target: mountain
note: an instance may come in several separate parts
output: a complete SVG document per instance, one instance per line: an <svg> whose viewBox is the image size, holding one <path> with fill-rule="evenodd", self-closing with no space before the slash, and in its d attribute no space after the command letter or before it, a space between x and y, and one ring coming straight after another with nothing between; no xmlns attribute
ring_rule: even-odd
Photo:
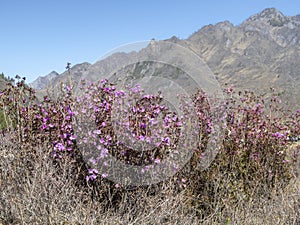
<svg viewBox="0 0 300 225"><path fill-rule="evenodd" d="M261 12L251 16L240 24L235 26L228 21L220 22L213 25L211 24L203 27L186 39L180 39L174 36L164 41L176 43L191 50L201 57L207 64L221 85L229 84L233 84L238 88L254 89L263 92L268 92L271 86L286 96L285 99L289 99L291 105L298 107L299 105L295 96L300 96L300 66L299 62L300 58L300 15L292 16L286 16L275 8L267 8ZM90 77L94 80L98 80L108 76L107 72L129 60L129 58L138 59L149 53L149 51L154 46L150 44L146 47L138 52L122 53L116 53L94 64L85 63L76 65L71 69L71 76L73 81L77 82L82 78ZM59 82L68 80L68 71L62 74L53 76L47 75L42 82L38 82L34 81L31 85L36 88L42 89L48 87L51 80L53 87L58 86ZM137 72L142 70L142 68L132 67L131 69ZM163 54L162 49L156 48ZM37 80L42 80L40 76ZM171 73L175 71L168 71Z"/></svg>
<svg viewBox="0 0 300 225"><path fill-rule="evenodd" d="M52 82L54 78L60 75L55 71L52 71L52 72L45 76L41 76L39 77L30 84L31 87L37 90L39 90L47 88L49 86L51 86L51 80Z"/></svg>
<svg viewBox="0 0 300 225"><path fill-rule="evenodd" d="M204 58L208 65L213 70L221 84L229 83L234 84L239 87L251 89L255 88L262 91L267 91L269 87L273 87L285 94L287 98L296 101L290 104L296 104L299 108L299 101L293 96L300 96L299 88L300 82L300 67L299 63L300 57L300 26L299 15L294 17L287 17L274 8L264 9L261 13L253 15L238 26L234 26L228 21L222 22L215 25L209 25L204 27L189 37L184 43Z"/></svg>
<svg viewBox="0 0 300 225"><path fill-rule="evenodd" d="M51 86L55 86L60 82L66 82L69 72L67 71L61 74L59 74L55 71L52 71L52 72L45 76L41 76L39 77L31 83L30 84L31 87L37 90L41 90L49 88L51 88ZM79 80L80 80L81 77L83 73L87 71L91 64L86 62L84 63L78 64L74 66L70 69L70 73L72 73L72 79Z"/></svg>

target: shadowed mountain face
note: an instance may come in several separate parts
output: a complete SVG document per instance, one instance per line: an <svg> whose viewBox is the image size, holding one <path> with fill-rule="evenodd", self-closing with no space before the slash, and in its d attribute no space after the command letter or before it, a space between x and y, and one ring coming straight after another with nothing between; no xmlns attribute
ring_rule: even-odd
<svg viewBox="0 0 300 225"><path fill-rule="evenodd" d="M295 96L300 96L300 15L292 16L286 16L274 8L270 8L250 17L242 23L236 26L227 21L205 26L193 34L188 38L183 40L173 37L165 41L176 43L190 49L200 56L207 64L214 74L221 85L227 84L233 84L239 88L253 89L262 92L268 92L271 86L284 95L284 99L296 108L300 106ZM138 52L124 53L116 53L103 60L99 61L92 65L87 63L75 65L71 70L71 78L74 83L78 82L82 78L90 78L96 80L104 78L110 75L106 73L131 58L139 59L141 56L150 53L146 50L152 47L150 43L147 47ZM40 77L30 85L37 89L50 88L50 82L52 87L58 87L60 81L68 81L68 71L60 75L52 73L44 77ZM169 71L169 73L174 73L174 71Z"/></svg>

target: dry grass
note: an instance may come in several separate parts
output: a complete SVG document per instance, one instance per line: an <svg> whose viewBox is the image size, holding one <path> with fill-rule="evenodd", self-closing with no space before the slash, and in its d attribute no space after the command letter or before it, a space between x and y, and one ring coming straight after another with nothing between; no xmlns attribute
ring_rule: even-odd
<svg viewBox="0 0 300 225"><path fill-rule="evenodd" d="M0 163L0 224L116 224L240 224L273 224L299 224L300 184L299 179L295 178L284 190L272 194L272 198L253 199L246 201L241 200L233 205L228 204L223 210L216 209L212 214L201 219L196 209L189 205L187 190L177 191L173 183L164 183L155 195L149 194L150 189L140 189L134 193L123 192L122 198L118 207L106 207L111 203L109 198L101 201L91 200L91 190L82 188L74 183L74 179L67 179L73 176L71 167L67 163L61 167L62 171L58 173L58 169L45 151L48 148L40 146L34 158L22 157L17 146L2 136L3 143L0 149L1 154ZM30 170L26 169L30 165Z"/></svg>

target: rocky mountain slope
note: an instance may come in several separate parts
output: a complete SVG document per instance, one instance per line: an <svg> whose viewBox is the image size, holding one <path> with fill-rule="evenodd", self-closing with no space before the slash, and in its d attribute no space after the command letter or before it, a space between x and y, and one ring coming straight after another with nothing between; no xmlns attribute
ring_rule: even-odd
<svg viewBox="0 0 300 225"><path fill-rule="evenodd" d="M59 74L55 71L52 71L52 72L45 76L41 76L39 77L31 83L30 82L30 86L37 90L41 90L49 88L54 87L61 82L66 82L66 79L68 79L68 76L69 72L67 71L61 74ZM77 64L71 68L70 73L72 73L72 79L79 80L84 72L86 72L91 65L92 64L88 63L84 62L86 63Z"/></svg>
<svg viewBox="0 0 300 225"><path fill-rule="evenodd" d="M204 27L192 35L186 40L186 44L204 58L207 63L213 70L221 82L236 83L243 86L250 86L264 82L278 84L284 81L281 78L290 80L295 79L299 81L300 75L299 57L300 39L300 25L299 16L293 17L287 17L275 9L271 8L265 10L258 14L252 16L238 26L234 26L228 21L219 23L214 26L210 25Z"/></svg>
<svg viewBox="0 0 300 225"><path fill-rule="evenodd" d="M280 92L285 95L285 99L291 99L290 104L299 104L296 96L300 96L300 15L292 16L286 16L274 8L268 8L259 13L252 16L240 24L236 26L227 21L205 26L186 39L179 39L175 37L166 40L186 47L190 49L200 56L207 64L214 74L221 85L227 84L233 84L238 87L243 88L260 90L262 92L268 91L270 87L274 87ZM147 47L138 52L124 53L116 53L103 60L99 61L92 65L87 63L75 65L71 70L71 79L77 83L82 77L94 78L94 80L103 78L107 76L107 71L119 64L121 64L130 58L138 58L147 53L147 49L151 48L150 43ZM49 83L53 87L57 86L61 81L67 81L68 77L68 72L59 75L52 73L44 77L40 77L30 85L37 89L50 88Z"/></svg>
<svg viewBox="0 0 300 225"><path fill-rule="evenodd" d="M51 80L52 82L55 78L55 77L59 76L59 73L55 72L57 71L52 71L52 72L45 76L41 76L39 77L30 84L30 86L38 90L48 88L46 87L51 86Z"/></svg>

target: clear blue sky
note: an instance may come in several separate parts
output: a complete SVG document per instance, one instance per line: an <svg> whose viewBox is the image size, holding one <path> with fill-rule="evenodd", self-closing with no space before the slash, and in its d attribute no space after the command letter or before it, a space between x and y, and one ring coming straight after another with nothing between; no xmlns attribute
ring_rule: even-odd
<svg viewBox="0 0 300 225"><path fill-rule="evenodd" d="M40 75L45 75L54 70L60 73L64 71L66 63L71 61L72 65L83 62L94 63L107 52L114 48L127 43L154 38L158 40L166 39L174 35L180 38L186 38L203 26L209 24L214 24L221 21L228 20L236 25L240 23L251 15L259 12L268 7L274 7L287 15L293 15L300 14L300 0L294 0L181 0L150 0L146 1L140 0L108 0L104 1L96 0L0 0L0 72L12 77L16 75L26 76L30 82Z"/></svg>

